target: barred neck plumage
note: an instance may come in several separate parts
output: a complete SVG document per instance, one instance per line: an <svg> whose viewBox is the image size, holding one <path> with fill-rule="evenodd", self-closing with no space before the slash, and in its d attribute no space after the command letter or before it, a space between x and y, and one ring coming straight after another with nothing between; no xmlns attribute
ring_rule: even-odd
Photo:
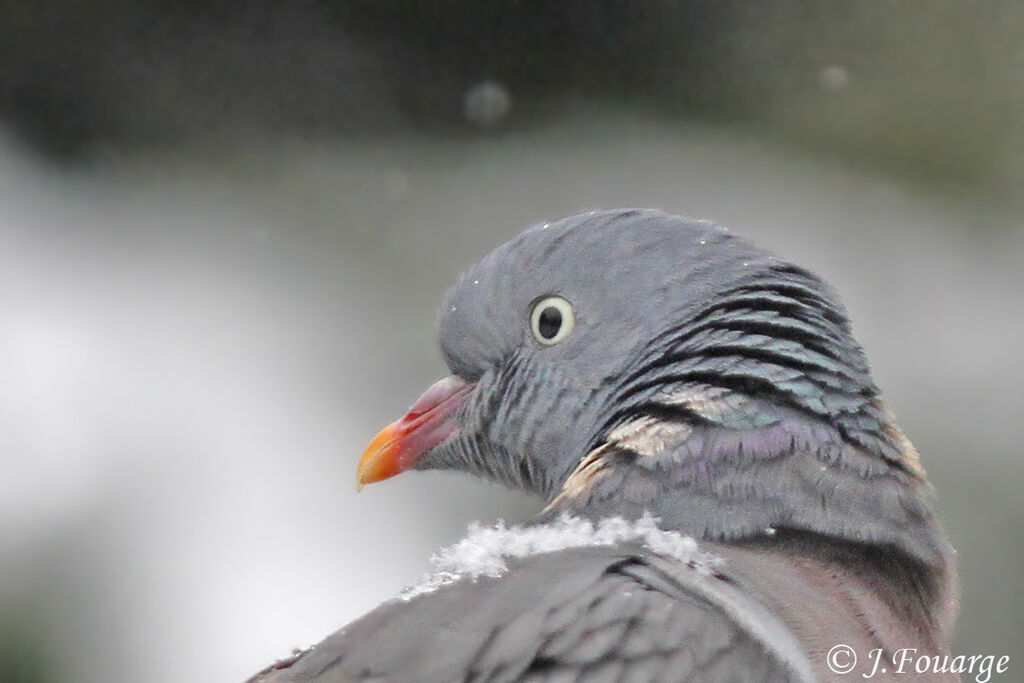
<svg viewBox="0 0 1024 683"><path fill-rule="evenodd" d="M759 268L720 293L681 322L657 336L629 372L622 374L610 399L616 408L549 508L599 511L608 503L653 511L668 526L711 540L753 539L783 529L820 534L832 538L895 548L926 564L942 564L949 548L932 512L932 493L916 452L882 402L841 303L823 282L807 271L779 262Z"/></svg>
<svg viewBox="0 0 1024 683"><path fill-rule="evenodd" d="M785 408L837 429L843 440L911 473L923 475L917 456L881 402L862 349L853 338L843 306L816 276L788 264L778 264L760 271L722 293L678 327L666 331L651 343L637 368L622 378L616 394L626 407L612 419L621 421L649 411L658 416L671 418L673 413L690 422L738 428L772 424L771 410L753 416L742 411L723 410L719 400L718 411L700 410L705 405L688 400L696 394L744 397L763 406Z"/></svg>

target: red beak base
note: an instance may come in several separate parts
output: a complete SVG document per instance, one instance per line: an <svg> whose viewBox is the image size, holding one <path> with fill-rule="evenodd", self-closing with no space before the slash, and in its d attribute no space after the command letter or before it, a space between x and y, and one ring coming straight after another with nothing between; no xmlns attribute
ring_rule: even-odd
<svg viewBox="0 0 1024 683"><path fill-rule="evenodd" d="M474 386L457 376L450 376L437 382L427 389L402 418L385 427L375 436L366 449L359 463L357 471L357 488L392 477L416 465L423 455L448 438L456 429L451 418L456 411L465 401L466 394Z"/></svg>

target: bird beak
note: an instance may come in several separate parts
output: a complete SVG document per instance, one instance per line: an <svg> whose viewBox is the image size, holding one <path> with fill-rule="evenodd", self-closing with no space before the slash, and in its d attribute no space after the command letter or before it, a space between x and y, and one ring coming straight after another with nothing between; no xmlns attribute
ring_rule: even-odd
<svg viewBox="0 0 1024 683"><path fill-rule="evenodd" d="M453 418L455 411L464 404L466 395L474 386L457 376L450 376L438 381L425 391L402 418L385 427L373 439L364 452L357 469L357 488L392 477L416 465L423 455L437 446L456 431Z"/></svg>

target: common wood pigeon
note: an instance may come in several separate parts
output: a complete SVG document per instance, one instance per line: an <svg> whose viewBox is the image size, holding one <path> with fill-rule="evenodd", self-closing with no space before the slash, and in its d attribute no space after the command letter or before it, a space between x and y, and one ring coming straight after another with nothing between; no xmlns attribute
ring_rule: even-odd
<svg viewBox="0 0 1024 683"><path fill-rule="evenodd" d="M960 680L949 668L950 639L957 606L955 555L934 513L934 494L915 450L883 402L839 297L821 278L716 225L649 210L590 212L531 228L491 253L464 274L443 300L438 321L441 352L453 375L431 386L406 414L375 437L357 468L360 486L413 469L457 469L539 495L547 504L540 516L523 526L478 528L436 558L434 575L307 650L266 668L254 682L412 681L800 681L823 680Z"/></svg>

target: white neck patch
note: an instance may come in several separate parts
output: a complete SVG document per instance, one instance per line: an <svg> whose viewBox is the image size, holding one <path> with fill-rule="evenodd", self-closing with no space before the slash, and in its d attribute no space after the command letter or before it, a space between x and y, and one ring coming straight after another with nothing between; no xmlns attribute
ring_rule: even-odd
<svg viewBox="0 0 1024 683"><path fill-rule="evenodd" d="M441 550L431 558L432 570L420 584L405 589L397 598L407 601L457 581L482 577L498 578L508 569L506 558L520 558L573 548L590 547L607 547L629 542L638 542L654 553L688 564L701 573L710 574L723 561L710 553L701 551L694 539L674 531L664 531L657 527L657 519L647 513L638 520L630 522L620 517L605 518L596 525L588 520L564 514L554 523L527 527L507 527L500 519L494 526L486 527L476 523L471 524L464 539Z"/></svg>

